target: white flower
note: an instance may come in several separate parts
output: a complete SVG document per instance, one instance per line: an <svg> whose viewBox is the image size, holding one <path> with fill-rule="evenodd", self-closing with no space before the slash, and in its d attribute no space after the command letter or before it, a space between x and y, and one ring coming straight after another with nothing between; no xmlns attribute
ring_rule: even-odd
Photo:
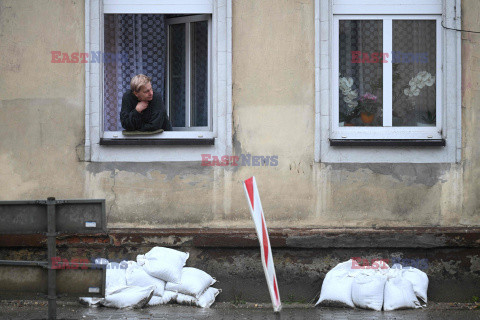
<svg viewBox="0 0 480 320"><path fill-rule="evenodd" d="M350 78L347 78L347 83L350 88L353 84L353 82L354 82L352 77L348 77Z"/></svg>
<svg viewBox="0 0 480 320"><path fill-rule="evenodd" d="M425 71L422 71L418 73L416 77L417 78L422 81L426 81L430 76L431 78L431 74Z"/></svg>
<svg viewBox="0 0 480 320"><path fill-rule="evenodd" d="M359 104L358 103L355 99L359 96L356 90L352 90L351 88L354 82L352 77L340 77L339 82L339 88L344 96L344 100L348 107L351 108L355 107Z"/></svg>
<svg viewBox="0 0 480 320"><path fill-rule="evenodd" d="M432 86L435 82L435 78L436 77L432 76L424 83L428 86Z"/></svg>
<svg viewBox="0 0 480 320"><path fill-rule="evenodd" d="M350 93L352 85L353 85L353 78L349 77L348 78L344 77L341 77L339 81L339 87L342 92L342 94L346 95Z"/></svg>
<svg viewBox="0 0 480 320"><path fill-rule="evenodd" d="M355 89L354 91L350 91L346 94L346 98L348 98L350 100L356 99L358 96L357 92L356 91Z"/></svg>
<svg viewBox="0 0 480 320"><path fill-rule="evenodd" d="M420 94L420 89L422 89L425 85L430 86L432 86L435 82L435 77L433 76L429 73L425 71L421 71L414 77L409 81L409 84L410 88L408 88L404 89L404 94L410 97L417 96Z"/></svg>
<svg viewBox="0 0 480 320"><path fill-rule="evenodd" d="M353 101L347 104L349 108L353 108L357 106L358 106L358 102L357 101Z"/></svg>

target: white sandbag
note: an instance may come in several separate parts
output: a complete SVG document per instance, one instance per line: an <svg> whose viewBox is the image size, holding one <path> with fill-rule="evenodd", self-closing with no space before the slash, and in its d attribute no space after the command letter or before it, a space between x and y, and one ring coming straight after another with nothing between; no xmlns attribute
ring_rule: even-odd
<svg viewBox="0 0 480 320"><path fill-rule="evenodd" d="M162 296L164 292L165 284L163 280L153 277L146 273L144 269L135 262L131 264L130 263L126 271L126 284L129 286L138 286L142 287L155 286L154 295L158 296Z"/></svg>
<svg viewBox="0 0 480 320"><path fill-rule="evenodd" d="M402 277L407 280L411 282L413 286L413 290L416 296L420 299L426 304L427 302L427 296L428 286L429 282L428 277L424 272L418 269L411 267L405 267L402 271Z"/></svg>
<svg viewBox="0 0 480 320"><path fill-rule="evenodd" d="M177 292L165 290L163 296L155 296L154 294L148 303L148 306L165 305L163 304L175 303L177 298L178 293Z"/></svg>
<svg viewBox="0 0 480 320"><path fill-rule="evenodd" d="M181 280L182 270L190 254L172 249L161 247L155 247L145 254L145 259L143 267L148 274L167 282L180 283Z"/></svg>
<svg viewBox="0 0 480 320"><path fill-rule="evenodd" d="M210 307L215 301L216 296L221 292L221 290L216 288L210 287L199 297L197 302L197 306L203 308L210 308Z"/></svg>
<svg viewBox="0 0 480 320"><path fill-rule="evenodd" d="M97 307L101 305L101 304L104 300L104 298L86 297L80 297L79 300L80 304L86 305L92 307Z"/></svg>
<svg viewBox="0 0 480 320"><path fill-rule="evenodd" d="M322 285L320 297L316 304L316 306L320 304L330 306L332 305L337 306L347 306L354 307L351 294L354 270L352 270L353 260L350 260L339 264L327 273Z"/></svg>
<svg viewBox="0 0 480 320"><path fill-rule="evenodd" d="M387 277L379 272L371 272L367 273L362 273L356 276L352 284L352 291L351 291L353 303L358 307L367 309L371 309L381 311L383 303L384 291L385 284Z"/></svg>
<svg viewBox="0 0 480 320"><path fill-rule="evenodd" d="M167 282L166 286L166 290L175 291L198 298L205 290L216 282L210 275L203 271L199 269L190 267L186 267L182 269L182 274L180 283L178 284L170 282Z"/></svg>
<svg viewBox="0 0 480 320"><path fill-rule="evenodd" d="M389 277L386 282L384 292L384 300L383 309L386 311L390 311L399 309L412 308L419 308L420 304L414 293L413 286L410 282L402 277L401 273L397 276Z"/></svg>
<svg viewBox="0 0 480 320"><path fill-rule="evenodd" d="M196 306L197 300L195 297L188 295L180 293L178 293L176 300L178 304L186 305L191 306Z"/></svg>
<svg viewBox="0 0 480 320"><path fill-rule="evenodd" d="M147 304L153 295L154 290L154 286L145 287L131 286L126 286L124 287L120 287L113 291L107 295L102 303L102 305L106 307L119 308L141 308Z"/></svg>
<svg viewBox="0 0 480 320"><path fill-rule="evenodd" d="M127 285L126 280L126 270L128 266L128 261L123 261L119 263L115 262L111 262L107 264L106 269L106 294L108 294L113 291L114 291L118 288L124 287Z"/></svg>
<svg viewBox="0 0 480 320"><path fill-rule="evenodd" d="M182 294L183 293L178 293L177 298L177 304L196 306L203 308L209 308L215 301L216 296L220 293L220 289L213 288L211 287L206 290L198 299L190 295Z"/></svg>
<svg viewBox="0 0 480 320"><path fill-rule="evenodd" d="M144 265L146 260L145 255L137 255L137 256L136 260L138 265L142 266Z"/></svg>

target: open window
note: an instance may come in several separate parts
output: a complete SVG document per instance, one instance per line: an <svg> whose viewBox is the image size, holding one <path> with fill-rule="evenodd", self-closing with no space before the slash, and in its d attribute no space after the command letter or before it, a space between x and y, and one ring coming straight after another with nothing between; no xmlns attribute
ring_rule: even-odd
<svg viewBox="0 0 480 320"><path fill-rule="evenodd" d="M202 153L225 155L231 146L231 140L227 135L231 128L231 0L185 0L180 3L164 0L89 0L85 2L86 12L86 51L100 57L101 63L90 63L86 65L86 122L85 159L93 161L200 161ZM154 91L160 93L163 98L173 130L154 135L136 136L123 136L120 115L122 95L130 89L130 81L133 76L141 73L151 77Z"/></svg>
<svg viewBox="0 0 480 320"><path fill-rule="evenodd" d="M207 131L211 130L212 107L210 101L211 78L210 66L211 15L148 14L104 14L104 51L109 59L104 59L104 96L103 115L104 137L120 137L122 129L119 118L123 94L130 89L130 80L134 75L142 73L152 78L152 86L155 92L159 92L163 99L174 131Z"/></svg>

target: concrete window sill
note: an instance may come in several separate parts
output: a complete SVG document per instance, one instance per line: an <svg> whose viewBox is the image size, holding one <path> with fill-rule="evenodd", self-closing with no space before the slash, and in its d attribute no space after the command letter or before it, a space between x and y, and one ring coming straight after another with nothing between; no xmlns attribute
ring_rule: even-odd
<svg viewBox="0 0 480 320"><path fill-rule="evenodd" d="M106 146L110 146L129 145L129 146L136 145L140 146L151 145L215 145L215 138L197 138L195 139L191 138L169 139L148 139L130 138L126 139L118 138L113 139L107 138L100 138L100 145Z"/></svg>
<svg viewBox="0 0 480 320"><path fill-rule="evenodd" d="M405 146L410 147L445 147L446 143L445 139L382 139L330 139L330 146L343 146L347 147L362 146L372 146L377 147L381 146L390 147L400 146L401 147Z"/></svg>

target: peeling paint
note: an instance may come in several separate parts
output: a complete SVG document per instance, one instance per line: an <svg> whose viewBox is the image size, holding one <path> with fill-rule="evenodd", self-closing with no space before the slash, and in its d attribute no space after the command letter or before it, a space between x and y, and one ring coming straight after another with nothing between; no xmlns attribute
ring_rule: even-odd
<svg viewBox="0 0 480 320"><path fill-rule="evenodd" d="M442 177L451 169L451 164L391 164L383 163L361 164L350 164L326 163L327 168L336 171L341 171L356 172L361 169L366 169L376 174L391 176L395 179L401 182L405 182L409 185L416 184L422 184L431 187L438 183L443 183L448 182Z"/></svg>
<svg viewBox="0 0 480 320"><path fill-rule="evenodd" d="M470 272L480 272L480 256L476 255L472 256L468 256L466 257L470 258Z"/></svg>
<svg viewBox="0 0 480 320"><path fill-rule="evenodd" d="M176 177L182 177L190 175L212 175L213 167L202 166L200 162L165 162L145 163L123 162L108 162L102 163L90 162L86 167L88 172L95 175L107 171L113 172L115 170L128 172L142 175L148 178L150 173L153 171L157 171L165 176L167 181L170 181Z"/></svg>

